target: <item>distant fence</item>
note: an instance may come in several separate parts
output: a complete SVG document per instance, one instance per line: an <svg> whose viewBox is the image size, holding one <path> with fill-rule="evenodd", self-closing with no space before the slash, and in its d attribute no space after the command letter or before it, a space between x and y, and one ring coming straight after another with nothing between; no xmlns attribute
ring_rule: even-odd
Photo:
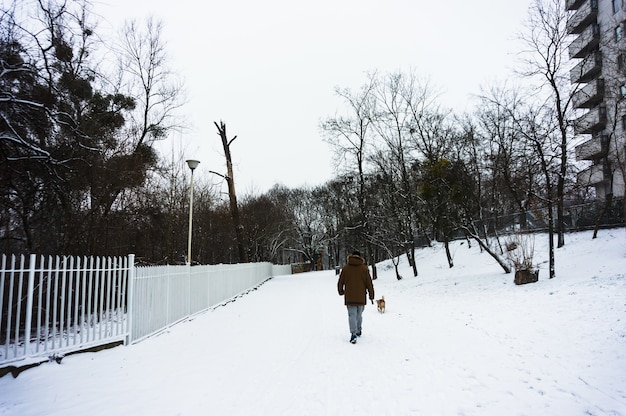
<svg viewBox="0 0 626 416"><path fill-rule="evenodd" d="M564 207L563 223L565 230L570 231L584 230L592 228L598 223L601 228L624 226L624 198L613 198L606 211L604 201L568 206ZM531 231L544 231L548 229L549 216L546 208L528 210L525 214L516 213L491 217L481 221L475 221L474 224L477 229L484 230L489 234L508 233L520 230ZM556 222L556 208L554 208L553 219Z"/></svg>
<svg viewBox="0 0 626 416"><path fill-rule="evenodd" d="M78 257L10 256L2 255L0 277L0 368L12 365L25 365L50 359L72 352L113 343L133 343L152 335L192 315L218 305L253 288L273 276L291 274L291 265L277 266L270 263L258 263L227 265L134 267L134 256L101 258L97 257Z"/></svg>

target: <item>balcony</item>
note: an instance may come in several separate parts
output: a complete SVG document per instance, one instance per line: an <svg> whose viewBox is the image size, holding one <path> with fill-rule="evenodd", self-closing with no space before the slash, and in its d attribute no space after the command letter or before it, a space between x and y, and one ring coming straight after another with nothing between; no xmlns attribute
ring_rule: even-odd
<svg viewBox="0 0 626 416"><path fill-rule="evenodd" d="M602 56L601 52L597 51L586 57L577 64L570 72L570 79L572 84L588 82L599 74L602 67Z"/></svg>
<svg viewBox="0 0 626 416"><path fill-rule="evenodd" d="M600 29L598 24L594 23L586 27L578 37L570 44L569 49L570 58L583 58L591 52L598 46L600 39Z"/></svg>
<svg viewBox="0 0 626 416"><path fill-rule="evenodd" d="M586 1L584 0L567 0L566 6L567 10L576 10Z"/></svg>
<svg viewBox="0 0 626 416"><path fill-rule="evenodd" d="M576 92L572 97L573 104L575 108L590 108L594 107L600 103L603 99L604 95L604 79L595 79L590 82L584 87Z"/></svg>
<svg viewBox="0 0 626 416"><path fill-rule="evenodd" d="M588 26L596 21L598 10L598 0L586 0L582 6L574 13L569 16L567 23L567 32L570 34L579 34Z"/></svg>
<svg viewBox="0 0 626 416"><path fill-rule="evenodd" d="M574 126L576 134L590 134L595 131L603 129L606 123L606 108L603 106L597 106L590 110L585 114L576 120Z"/></svg>
<svg viewBox="0 0 626 416"><path fill-rule="evenodd" d="M610 179L609 174L605 172L604 164L597 164L590 167L582 171L577 174L577 184L584 186L590 186L605 183Z"/></svg>
<svg viewBox="0 0 626 416"><path fill-rule="evenodd" d="M608 150L608 136L606 133L602 133L595 136L591 139L575 147L576 160L595 160L601 157L605 156Z"/></svg>

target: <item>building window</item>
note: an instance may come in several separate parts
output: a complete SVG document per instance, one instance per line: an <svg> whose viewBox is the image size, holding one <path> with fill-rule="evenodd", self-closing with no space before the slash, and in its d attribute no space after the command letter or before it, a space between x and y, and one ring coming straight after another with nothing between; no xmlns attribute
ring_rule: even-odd
<svg viewBox="0 0 626 416"><path fill-rule="evenodd" d="M624 7L624 0L612 0L613 6L613 14L618 13L620 8Z"/></svg>
<svg viewBox="0 0 626 416"><path fill-rule="evenodd" d="M618 55L617 62L618 70L620 71L624 71L624 69L626 66L626 56L622 53Z"/></svg>
<svg viewBox="0 0 626 416"><path fill-rule="evenodd" d="M623 29L622 25L620 25L615 28L615 38L618 42L622 40L623 36Z"/></svg>
<svg viewBox="0 0 626 416"><path fill-rule="evenodd" d="M626 84L622 84L620 87L620 92L621 98L626 98Z"/></svg>

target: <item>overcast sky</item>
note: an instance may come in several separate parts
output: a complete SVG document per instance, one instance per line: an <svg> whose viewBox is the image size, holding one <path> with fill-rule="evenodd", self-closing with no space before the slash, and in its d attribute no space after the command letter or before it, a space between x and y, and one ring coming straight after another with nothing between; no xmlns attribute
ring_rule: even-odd
<svg viewBox="0 0 626 416"><path fill-rule="evenodd" d="M219 183L219 178L207 171L226 172L220 139L213 122L225 121L229 136L238 135L231 147L238 193L262 193L278 182L289 187L321 185L335 175L330 146L321 139L319 120L334 115L342 106L334 92L336 86L357 89L366 81L366 71L396 72L414 70L419 76L427 78L442 92L440 102L459 111L471 108L471 96L479 92L480 86L511 78L520 47L517 38L532 0L430 0L320 0L305 2L290 0L230 0L226 1L170 0L97 0L96 12L106 19L106 24L120 26L125 19L143 19L152 15L166 24L163 36L168 45L172 68L184 77L188 100L183 110L190 127L184 134L174 136L167 146L182 147L187 157L201 160L195 178Z"/></svg>

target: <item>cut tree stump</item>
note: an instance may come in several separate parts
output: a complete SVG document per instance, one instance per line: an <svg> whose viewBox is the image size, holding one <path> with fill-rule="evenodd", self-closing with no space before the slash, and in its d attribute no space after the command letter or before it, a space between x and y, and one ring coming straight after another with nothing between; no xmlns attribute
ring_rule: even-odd
<svg viewBox="0 0 626 416"><path fill-rule="evenodd" d="M514 282L518 285L537 282L538 278L539 270L516 270Z"/></svg>

